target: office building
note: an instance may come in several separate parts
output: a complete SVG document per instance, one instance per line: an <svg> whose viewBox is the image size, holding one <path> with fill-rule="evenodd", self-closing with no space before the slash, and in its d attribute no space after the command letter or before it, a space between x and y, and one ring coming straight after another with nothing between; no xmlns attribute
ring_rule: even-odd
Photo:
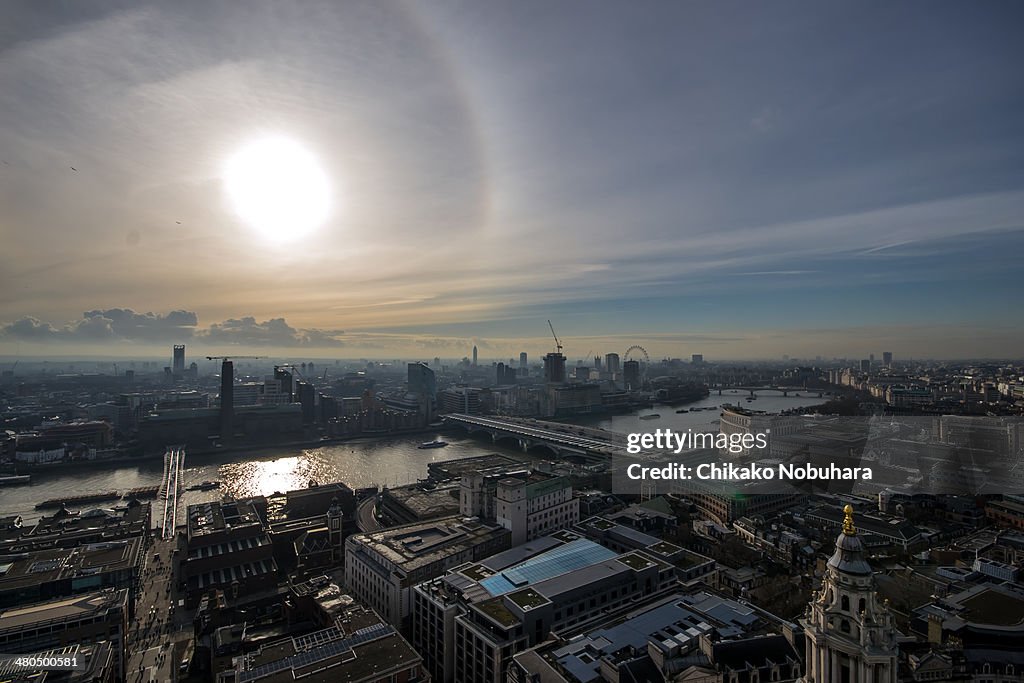
<svg viewBox="0 0 1024 683"><path fill-rule="evenodd" d="M789 682L798 681L802 669L799 652L793 646L792 627L778 617L704 589L644 601L598 618L589 625L566 630L544 643L516 655L507 675L510 683L585 683L640 681L699 681L719 683Z"/></svg>
<svg viewBox="0 0 1024 683"><path fill-rule="evenodd" d="M0 560L0 607L11 606L66 597L105 588L128 590L127 600L134 605L135 587L139 579L143 562L143 537L132 537L119 540L87 544L69 548L58 547L41 550L18 551L16 545L13 553Z"/></svg>
<svg viewBox="0 0 1024 683"><path fill-rule="evenodd" d="M472 351L472 366L475 367L478 365L478 349L476 345L474 345Z"/></svg>
<svg viewBox="0 0 1024 683"><path fill-rule="evenodd" d="M131 609L128 589L110 589L0 610L0 653L34 653L81 644L105 642L109 643L115 656L117 679L124 680L126 658L125 641Z"/></svg>
<svg viewBox="0 0 1024 683"><path fill-rule="evenodd" d="M403 630L408 627L412 601L412 589L417 584L439 576L451 567L484 558L506 549L510 546L511 533L503 527L453 515L423 523L390 528L385 530L349 536L345 541L345 588L357 599L373 608L395 627Z"/></svg>
<svg viewBox="0 0 1024 683"><path fill-rule="evenodd" d="M497 523L510 531L512 545L519 545L533 539L573 525L579 521L579 503L573 496L573 489L568 479L539 472L534 472L524 476L510 476L499 481L495 490L495 518Z"/></svg>
<svg viewBox="0 0 1024 683"><path fill-rule="evenodd" d="M459 513L466 517L474 517L493 522L496 518L497 489L499 482L513 476L529 477L530 473L529 467L522 463L510 462L502 464L460 469L456 474L461 474L459 492Z"/></svg>
<svg viewBox="0 0 1024 683"><path fill-rule="evenodd" d="M592 619L605 611L630 604L642 597L664 594L676 586L674 568L638 551L620 554L568 531L561 531L480 561L455 568L442 577L415 586L412 643L424 656L424 663L435 682L469 681L484 683L504 681L512 656L545 640L548 634Z"/></svg>
<svg viewBox="0 0 1024 683"><path fill-rule="evenodd" d="M180 377L184 375L185 371L185 345L173 345L173 351L172 370L175 377Z"/></svg>
<svg viewBox="0 0 1024 683"><path fill-rule="evenodd" d="M496 364L496 385L501 386L515 384L516 382L516 371L510 364L508 365L501 362Z"/></svg>
<svg viewBox="0 0 1024 683"><path fill-rule="evenodd" d="M699 584L714 587L718 585L718 566L714 560L663 540L663 536L669 525L674 526L676 521L674 516L660 513L649 507L633 505L619 512L590 518L574 526L572 530L618 553L625 553L635 550L643 550L646 555L674 566L677 579L681 586L695 586ZM655 536L643 530L655 531Z"/></svg>
<svg viewBox="0 0 1024 683"><path fill-rule="evenodd" d="M694 365L699 365L703 363L704 359L702 354L691 354L691 363Z"/></svg>
<svg viewBox="0 0 1024 683"><path fill-rule="evenodd" d="M262 383L252 382L247 382L234 385L233 390L233 402L235 407L245 407L259 405L263 394L264 386Z"/></svg>
<svg viewBox="0 0 1024 683"><path fill-rule="evenodd" d="M132 499L123 507L116 509L94 509L77 514L70 512L65 508L60 508L51 515L42 517L35 525L18 525L0 528L0 555L11 555L58 548L71 548L118 541L126 541L135 537L144 539L152 533L151 504Z"/></svg>
<svg viewBox="0 0 1024 683"><path fill-rule="evenodd" d="M436 399L437 394L436 379L435 372L424 363L420 362L409 363L407 367L407 384L409 392L418 396L424 396L429 397L432 401Z"/></svg>
<svg viewBox="0 0 1024 683"><path fill-rule="evenodd" d="M438 393L438 407L441 412L448 413L481 414L481 389L473 387L451 387Z"/></svg>
<svg viewBox="0 0 1024 683"><path fill-rule="evenodd" d="M609 353L605 355L605 370L613 376L620 372L620 356L616 353Z"/></svg>
<svg viewBox="0 0 1024 683"><path fill-rule="evenodd" d="M893 353L888 351L884 351L882 355L883 361L883 365L886 367L892 367Z"/></svg>
<svg viewBox="0 0 1024 683"><path fill-rule="evenodd" d="M314 386L307 382L301 380L296 382L295 399L301 406L302 420L304 425L310 425L316 423L316 391Z"/></svg>
<svg viewBox="0 0 1024 683"><path fill-rule="evenodd" d="M566 371L565 366L566 358L563 354L556 352L552 352L544 355L544 372L545 382L552 384L558 384L565 383L566 379Z"/></svg>
<svg viewBox="0 0 1024 683"><path fill-rule="evenodd" d="M623 363L623 385L627 391L637 391L642 388L640 364L638 361L630 360Z"/></svg>
<svg viewBox="0 0 1024 683"><path fill-rule="evenodd" d="M306 683L409 683L427 680L423 674L422 658L396 630L370 609L356 605L343 610L327 628L270 642L259 647L255 651L233 658L233 683L292 683L298 679Z"/></svg>
<svg viewBox="0 0 1024 683"><path fill-rule="evenodd" d="M21 667L11 660L6 664L0 663L0 681L7 683L121 683L121 652L108 641L103 640L98 642L70 644L41 651L34 652L33 655L45 661L52 658L73 659L79 663L78 669L64 671L42 668L34 670Z"/></svg>
<svg viewBox="0 0 1024 683"><path fill-rule="evenodd" d="M871 367L871 359L862 359L860 362L860 371L863 373L870 373Z"/></svg>
<svg viewBox="0 0 1024 683"><path fill-rule="evenodd" d="M528 356L526 352L521 352L519 356L519 368L524 371L527 370L528 368ZM525 372L521 374L526 374Z"/></svg>
<svg viewBox="0 0 1024 683"><path fill-rule="evenodd" d="M586 414L601 409L605 402L605 397L602 393L600 385L596 383L576 383L565 385L548 387L544 397L542 414L548 416L580 414Z"/></svg>
<svg viewBox="0 0 1024 683"><path fill-rule="evenodd" d="M292 401L294 389L293 380L293 375L289 370L275 366L273 378L279 382L280 392L288 396L285 402L289 403Z"/></svg>

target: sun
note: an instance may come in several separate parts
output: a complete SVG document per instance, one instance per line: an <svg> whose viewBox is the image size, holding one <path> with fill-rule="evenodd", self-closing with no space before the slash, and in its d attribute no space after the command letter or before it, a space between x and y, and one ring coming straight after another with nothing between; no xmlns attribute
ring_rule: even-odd
<svg viewBox="0 0 1024 683"><path fill-rule="evenodd" d="M312 154L297 142L286 137L271 137L252 142L230 158L224 167L224 179L227 195L238 216L266 240L277 243L293 241L310 234L325 223L331 213L331 190L328 177Z"/></svg>

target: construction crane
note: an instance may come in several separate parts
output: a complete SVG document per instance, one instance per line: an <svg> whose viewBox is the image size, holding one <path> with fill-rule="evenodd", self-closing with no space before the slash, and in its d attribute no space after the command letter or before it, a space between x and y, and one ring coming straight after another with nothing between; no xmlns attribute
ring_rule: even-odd
<svg viewBox="0 0 1024 683"><path fill-rule="evenodd" d="M551 331L556 344L556 349L558 353L562 353L563 346L557 336L555 332L552 324L550 320L548 320L549 327Z"/></svg>
<svg viewBox="0 0 1024 683"><path fill-rule="evenodd" d="M275 365L274 368L275 372L280 369L284 369L292 371L298 378L304 381L309 381L303 374L300 370L298 366L291 364L282 364L280 365Z"/></svg>

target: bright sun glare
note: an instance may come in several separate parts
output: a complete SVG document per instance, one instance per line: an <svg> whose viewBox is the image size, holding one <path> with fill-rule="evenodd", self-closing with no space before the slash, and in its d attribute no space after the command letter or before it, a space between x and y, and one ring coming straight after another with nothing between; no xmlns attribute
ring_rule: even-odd
<svg viewBox="0 0 1024 683"><path fill-rule="evenodd" d="M275 242L287 242L306 236L327 221L331 209L329 180L312 154L295 142L286 138L268 138L249 144L228 160L224 173L226 191L235 210L241 219L268 240Z"/></svg>

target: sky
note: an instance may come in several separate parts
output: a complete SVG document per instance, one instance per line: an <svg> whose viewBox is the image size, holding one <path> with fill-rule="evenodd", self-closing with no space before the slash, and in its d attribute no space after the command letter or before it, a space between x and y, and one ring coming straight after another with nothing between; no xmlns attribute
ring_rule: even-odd
<svg viewBox="0 0 1024 683"><path fill-rule="evenodd" d="M572 359L642 345L655 357L747 358L880 355L884 349L903 357L1020 357L1024 335L1024 79L1023 8L1015 2L509 2L33 2L0 2L0 355L168 353L172 343L185 343L200 353L283 352L317 357L462 357L477 344L484 359L550 352L549 318ZM267 140L285 140L300 149L324 181L326 214L310 228L295 211L269 237L253 224L251 211L279 198L278 184L250 192L247 213L230 192L236 155ZM300 194L316 183L280 164Z"/></svg>

